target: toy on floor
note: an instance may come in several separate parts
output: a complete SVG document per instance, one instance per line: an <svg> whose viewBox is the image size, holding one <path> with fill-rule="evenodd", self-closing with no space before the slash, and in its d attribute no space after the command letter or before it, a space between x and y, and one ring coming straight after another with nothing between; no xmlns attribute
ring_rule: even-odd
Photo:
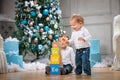
<svg viewBox="0 0 120 80"><path fill-rule="evenodd" d="M61 62L60 59L61 61L60 57L61 59L60 53L60 49L58 45L58 42L53 42L52 45L50 59L50 74L60 74L60 64Z"/></svg>
<svg viewBox="0 0 120 80"><path fill-rule="evenodd" d="M5 40L4 45L4 49L7 59L7 63L10 65L12 63L19 65L22 69L23 67L23 56L21 55L19 55L19 42L16 38L12 38L10 37L6 39Z"/></svg>
<svg viewBox="0 0 120 80"><path fill-rule="evenodd" d="M91 43L90 50L90 59L91 67L93 67L96 63L100 63L101 62L101 58L100 47L100 40L95 39L91 39L93 40L90 40L90 45Z"/></svg>

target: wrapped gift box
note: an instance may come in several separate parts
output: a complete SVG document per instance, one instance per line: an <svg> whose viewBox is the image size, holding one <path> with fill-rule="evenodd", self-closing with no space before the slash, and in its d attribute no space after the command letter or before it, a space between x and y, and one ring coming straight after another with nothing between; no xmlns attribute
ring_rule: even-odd
<svg viewBox="0 0 120 80"><path fill-rule="evenodd" d="M6 55L8 64L9 64L13 63L19 65L22 69L23 67L23 56L14 54L10 55Z"/></svg>
<svg viewBox="0 0 120 80"><path fill-rule="evenodd" d="M13 53L19 54L19 41L15 40L13 39L15 38L7 38L4 43L4 50L6 54L10 52L15 52Z"/></svg>
<svg viewBox="0 0 120 80"><path fill-rule="evenodd" d="M53 75L57 74L55 75L60 74L60 65L56 64L51 64L50 67L50 74L55 74Z"/></svg>
<svg viewBox="0 0 120 80"><path fill-rule="evenodd" d="M90 40L90 45L91 43L90 48L90 53L92 54L96 54L100 53L100 40L92 39L94 40Z"/></svg>
<svg viewBox="0 0 120 80"><path fill-rule="evenodd" d="M99 53L95 53L97 54L90 54L90 62L92 68L97 62L101 62L101 54Z"/></svg>

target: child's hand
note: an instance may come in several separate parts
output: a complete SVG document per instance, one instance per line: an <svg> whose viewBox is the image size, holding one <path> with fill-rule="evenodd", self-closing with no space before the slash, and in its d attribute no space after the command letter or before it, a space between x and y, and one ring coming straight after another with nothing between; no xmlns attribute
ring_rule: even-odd
<svg viewBox="0 0 120 80"><path fill-rule="evenodd" d="M82 37L80 37L79 36L78 41L84 41L85 43L85 39Z"/></svg>

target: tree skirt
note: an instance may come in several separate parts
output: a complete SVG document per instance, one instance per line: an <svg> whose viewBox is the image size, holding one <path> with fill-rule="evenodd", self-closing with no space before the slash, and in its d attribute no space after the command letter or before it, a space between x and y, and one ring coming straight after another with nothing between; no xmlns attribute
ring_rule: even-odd
<svg viewBox="0 0 120 80"><path fill-rule="evenodd" d="M12 63L10 64L12 65L8 65L8 72L13 72L26 71L31 71L40 70L44 70L46 65L46 64L38 62L28 63L23 62L23 68L19 67L19 65Z"/></svg>

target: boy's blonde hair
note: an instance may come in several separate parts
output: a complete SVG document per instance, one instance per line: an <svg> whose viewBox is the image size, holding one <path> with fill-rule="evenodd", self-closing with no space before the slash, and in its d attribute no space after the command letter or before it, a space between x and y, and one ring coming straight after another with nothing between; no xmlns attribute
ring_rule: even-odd
<svg viewBox="0 0 120 80"><path fill-rule="evenodd" d="M73 14L70 20L70 21L74 19L76 22L81 23L81 21L84 25L84 18L78 14Z"/></svg>

